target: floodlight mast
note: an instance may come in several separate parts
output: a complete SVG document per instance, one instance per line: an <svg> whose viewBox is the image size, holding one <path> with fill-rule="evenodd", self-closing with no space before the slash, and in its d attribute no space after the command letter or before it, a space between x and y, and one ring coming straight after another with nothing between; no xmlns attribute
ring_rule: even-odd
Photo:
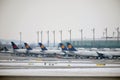
<svg viewBox="0 0 120 80"><path fill-rule="evenodd" d="M70 44L71 42L71 30L71 29L67 31L69 31L70 39Z"/></svg>
<svg viewBox="0 0 120 80"><path fill-rule="evenodd" d="M54 43L53 47L55 47L55 29L53 32Z"/></svg>
<svg viewBox="0 0 120 80"><path fill-rule="evenodd" d="M21 45L22 36L22 32L18 33L20 34L20 47L23 47L21 46L22 44Z"/></svg>
<svg viewBox="0 0 120 80"><path fill-rule="evenodd" d="M117 40L119 43L119 37L120 39L119 33L120 35L119 27L117 27L116 31L117 29Z"/></svg>
<svg viewBox="0 0 120 80"><path fill-rule="evenodd" d="M60 40L62 43L62 30L58 31L60 32Z"/></svg>
<svg viewBox="0 0 120 80"><path fill-rule="evenodd" d="M41 42L42 44L42 39L43 31L41 31Z"/></svg>
<svg viewBox="0 0 120 80"><path fill-rule="evenodd" d="M39 31L37 31L37 43L39 43Z"/></svg>

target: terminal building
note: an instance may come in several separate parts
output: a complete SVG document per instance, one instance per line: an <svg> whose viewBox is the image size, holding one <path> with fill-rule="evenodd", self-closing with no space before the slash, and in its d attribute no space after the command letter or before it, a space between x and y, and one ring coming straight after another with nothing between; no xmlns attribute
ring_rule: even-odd
<svg viewBox="0 0 120 80"><path fill-rule="evenodd" d="M80 40L75 39L77 40L73 40L69 41L71 40L67 40L61 41L65 44L67 43L65 42L70 42L74 47L81 48L120 48L120 41L115 39L98 39L94 40L90 39Z"/></svg>

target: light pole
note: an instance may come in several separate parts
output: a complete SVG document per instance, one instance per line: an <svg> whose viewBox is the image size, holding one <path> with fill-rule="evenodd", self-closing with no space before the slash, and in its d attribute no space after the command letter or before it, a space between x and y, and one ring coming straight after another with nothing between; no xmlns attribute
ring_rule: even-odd
<svg viewBox="0 0 120 80"><path fill-rule="evenodd" d="M113 37L114 39L115 32L113 32Z"/></svg>
<svg viewBox="0 0 120 80"><path fill-rule="evenodd" d="M22 36L22 32L18 33L20 34L20 47L22 47L21 44Z"/></svg>
<svg viewBox="0 0 120 80"><path fill-rule="evenodd" d="M71 42L71 30L72 29L68 30L70 35L70 44Z"/></svg>
<svg viewBox="0 0 120 80"><path fill-rule="evenodd" d="M93 33L93 47L95 44L95 28L92 29Z"/></svg>
<svg viewBox="0 0 120 80"><path fill-rule="evenodd" d="M83 35L83 29L80 30L81 34L81 45L82 47Z"/></svg>
<svg viewBox="0 0 120 80"><path fill-rule="evenodd" d="M49 30L47 31L48 39L48 48L49 46Z"/></svg>
<svg viewBox="0 0 120 80"><path fill-rule="evenodd" d="M41 44L42 42L42 37L43 31L41 31Z"/></svg>
<svg viewBox="0 0 120 80"><path fill-rule="evenodd" d="M60 39L62 43L62 30L60 30Z"/></svg>
<svg viewBox="0 0 120 80"><path fill-rule="evenodd" d="M107 40L107 36L108 38L107 33L107 28L105 28L106 38L106 42Z"/></svg>
<svg viewBox="0 0 120 80"><path fill-rule="evenodd" d="M39 43L39 31L37 31L37 43Z"/></svg>
<svg viewBox="0 0 120 80"><path fill-rule="evenodd" d="M93 41L95 41L95 28L92 29L93 33Z"/></svg>
<svg viewBox="0 0 120 80"><path fill-rule="evenodd" d="M83 29L80 30L81 34L81 42L83 39Z"/></svg>
<svg viewBox="0 0 120 80"><path fill-rule="evenodd" d="M54 44L53 46L55 47L55 29L53 32Z"/></svg>
<svg viewBox="0 0 120 80"><path fill-rule="evenodd" d="M117 40L119 43L119 36L120 30L119 32L119 27L117 27L116 31L117 29Z"/></svg>

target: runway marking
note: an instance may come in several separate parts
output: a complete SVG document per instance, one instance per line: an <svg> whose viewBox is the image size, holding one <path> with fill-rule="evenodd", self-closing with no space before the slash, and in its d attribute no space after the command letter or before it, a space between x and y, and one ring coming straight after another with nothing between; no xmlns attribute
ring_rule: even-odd
<svg viewBox="0 0 120 80"><path fill-rule="evenodd" d="M96 64L96 66L102 67L106 65L104 64Z"/></svg>

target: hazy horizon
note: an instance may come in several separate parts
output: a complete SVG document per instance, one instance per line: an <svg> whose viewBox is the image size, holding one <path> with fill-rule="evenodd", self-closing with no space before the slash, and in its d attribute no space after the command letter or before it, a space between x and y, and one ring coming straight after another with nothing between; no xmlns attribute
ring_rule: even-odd
<svg viewBox="0 0 120 80"><path fill-rule="evenodd" d="M69 39L69 35L68 30L71 29L72 31L72 39L79 39L81 38L80 29L83 29L83 32L84 38L92 38L92 29L95 28L95 33L96 33L95 37L98 38L102 37L106 27L108 28L108 36L113 36L113 32L115 32L115 37L117 34L116 28L119 27L120 27L120 0L0 0L0 38L5 39L10 39L19 40L20 36L19 33L22 32L22 41L31 42L37 42L37 31L43 31L43 41L44 43L47 42L47 32L49 29L50 33L50 42L53 42L53 35L52 31L55 30L56 32L56 42L60 42L60 32L58 31L62 30L63 32L63 40L68 39Z"/></svg>

